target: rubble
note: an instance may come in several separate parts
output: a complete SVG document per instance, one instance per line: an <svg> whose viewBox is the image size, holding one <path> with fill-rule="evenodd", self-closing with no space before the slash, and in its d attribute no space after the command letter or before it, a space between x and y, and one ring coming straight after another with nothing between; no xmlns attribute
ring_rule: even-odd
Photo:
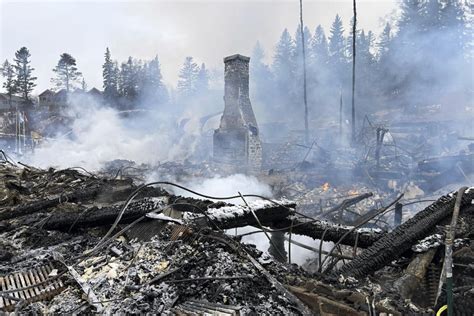
<svg viewBox="0 0 474 316"><path fill-rule="evenodd" d="M391 194L369 187L336 188L327 182L308 191L305 183L295 183L291 186L298 191L278 200L255 196L256 200L247 201L248 195L208 199L177 196L163 188L177 184L163 180L153 185L141 185L122 174L119 179L110 172L93 174L80 169L45 170L3 162L0 167L2 177L0 219L0 280L9 279L8 284L0 282L1 310L40 314L57 313L135 313L170 314L219 312L227 315L268 314L324 314L366 315L373 312L397 315L412 314L432 314L444 300L445 292L435 301L444 258L446 233L457 196L456 192L441 197L421 211L398 226L377 224L403 197L394 198ZM474 218L474 189L469 189L462 196L453 246L454 278L454 301L460 311L472 311L474 251L472 245ZM310 250L319 263L316 271L305 271L302 267L279 260L249 244L242 243L242 235L227 234L225 230L252 225L272 242L290 242ZM294 235L302 235L327 242L332 249L311 247L292 239ZM48 266L39 281L23 276ZM238 205L226 202L235 197L243 199L245 203ZM284 234L281 240L267 234ZM47 295L38 295L53 285Z"/></svg>

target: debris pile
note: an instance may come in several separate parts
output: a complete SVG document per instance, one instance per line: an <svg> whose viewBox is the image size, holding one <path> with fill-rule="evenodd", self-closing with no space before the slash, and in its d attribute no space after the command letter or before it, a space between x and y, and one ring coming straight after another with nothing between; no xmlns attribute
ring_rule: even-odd
<svg viewBox="0 0 474 316"><path fill-rule="evenodd" d="M472 314L474 293L474 252L472 243L474 227L474 189L466 189L444 196L401 224L379 225L376 221L395 208L403 196L395 197L368 187L334 188L329 184L309 190L297 183L290 186L305 192L286 196L295 198L296 202L286 199L273 200L252 194L200 199L174 195L162 188L173 186L188 190L175 183L164 181L140 185L119 172L90 173L80 168L44 170L6 162L0 165L1 184L0 233L0 310L39 314L58 313L126 313L201 314L217 312L227 315L262 314L325 314L364 315L383 312L398 315L414 313L429 315L443 305L452 292L457 311ZM306 271L295 264L289 264L241 241L243 235L226 234L226 230L245 226L255 226L272 247L284 250L285 239L298 246L291 236L302 235L331 243L329 249L313 249L317 265L315 272ZM450 259L453 267L453 289L447 288L442 271ZM226 202L239 197L244 204L236 205ZM457 208L458 212L454 220L453 210Z"/></svg>

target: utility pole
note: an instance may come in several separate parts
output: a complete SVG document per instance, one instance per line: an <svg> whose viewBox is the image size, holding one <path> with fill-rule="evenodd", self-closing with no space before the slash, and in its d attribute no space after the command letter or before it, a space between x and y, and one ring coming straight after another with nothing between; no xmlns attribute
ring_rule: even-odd
<svg viewBox="0 0 474 316"><path fill-rule="evenodd" d="M300 28L302 44L303 67L303 88L304 106L305 114L304 112L305 126L305 141L306 145L309 145L309 135L308 116L307 93L307 82L306 67L305 44L304 32L303 17L303 11L302 0L300 0Z"/></svg>
<svg viewBox="0 0 474 316"><path fill-rule="evenodd" d="M355 117L355 75L356 53L356 27L357 21L356 4L356 0L353 0L353 25L352 32L353 36L352 43L352 114L351 118L352 136L352 144L355 145L356 138Z"/></svg>

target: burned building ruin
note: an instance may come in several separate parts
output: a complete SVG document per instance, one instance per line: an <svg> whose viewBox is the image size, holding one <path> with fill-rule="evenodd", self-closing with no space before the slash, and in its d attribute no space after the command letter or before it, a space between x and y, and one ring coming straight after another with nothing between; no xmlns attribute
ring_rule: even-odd
<svg viewBox="0 0 474 316"><path fill-rule="evenodd" d="M261 168L262 160L262 145L259 136L259 130L249 97L249 62L251 58L237 54L224 58L225 68L225 93L224 97L225 107L221 119L219 128L214 132L213 143L214 161L218 164L225 166L234 170L245 171L257 171Z"/></svg>

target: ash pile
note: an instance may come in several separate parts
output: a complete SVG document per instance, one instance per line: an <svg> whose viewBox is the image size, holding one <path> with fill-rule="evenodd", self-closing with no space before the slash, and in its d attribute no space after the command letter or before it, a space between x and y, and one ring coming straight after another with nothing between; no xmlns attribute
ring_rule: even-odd
<svg viewBox="0 0 474 316"><path fill-rule="evenodd" d="M179 184L164 181L145 185L135 183L131 178L93 174L79 168L45 170L6 161L0 164L1 185L0 234L0 309L4 312L40 314L133 313L249 315L254 314L289 315L370 315L384 313L395 315L418 314L431 315L443 307L452 293L456 315L472 315L474 296L473 205L474 189L463 189L441 197L401 224L381 228L373 226L373 220L394 209L402 197L380 199L378 203L369 202L364 192L355 192L351 204L344 197L333 204L340 210L357 204L361 214L352 223L336 224L323 220L323 213L328 221L337 211L327 213L328 205L322 205L323 211L309 215L311 193L297 203L306 201L306 213L299 212L299 204L284 198L276 200L246 194L219 198L204 196L200 199L174 195L165 189ZM310 272L281 258L282 244L296 235L302 235L332 243L330 249L313 249L317 268ZM273 256L241 241L244 234L234 235L233 228L255 226L262 238L268 238L273 250ZM244 204L237 205L227 202L238 197Z"/></svg>

